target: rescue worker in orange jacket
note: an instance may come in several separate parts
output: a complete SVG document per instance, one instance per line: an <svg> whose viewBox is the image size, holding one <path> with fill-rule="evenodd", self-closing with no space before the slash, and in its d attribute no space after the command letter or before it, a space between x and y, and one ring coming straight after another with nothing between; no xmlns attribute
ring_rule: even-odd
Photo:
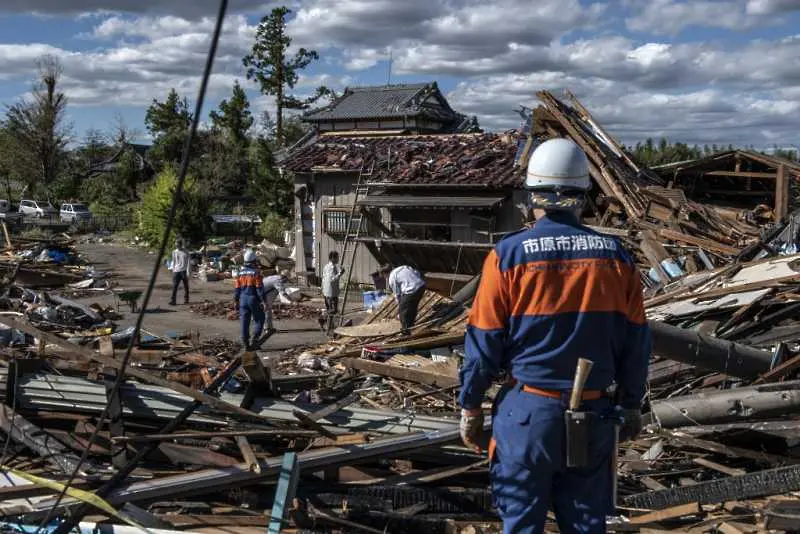
<svg viewBox="0 0 800 534"><path fill-rule="evenodd" d="M239 309L241 332L241 340L245 350L252 350L257 345L263 331L265 316L263 301L265 296L262 277L256 266L258 260L254 251L248 249L244 255L244 265L239 271L235 282L234 299L235 307ZM251 319L254 324L254 330L252 339L254 343L251 345L250 328Z"/></svg>
<svg viewBox="0 0 800 534"><path fill-rule="evenodd" d="M553 507L561 533L605 533L605 517L612 512L612 453L614 441L614 421L623 421L619 433L621 441L634 438L641 430L641 405L644 394L651 337L645 320L641 282L634 261L617 240L581 225L578 218L591 185L586 156L573 141L555 138L540 145L530 157L526 180L536 221L534 226L503 239L487 257L470 316L465 339L465 358L461 373L461 436L466 445L479 452L484 421L481 406L490 382L506 371L513 380L502 388L493 405L490 477L493 495L507 533L543 533L547 510ZM595 362L583 392L581 410L597 414L589 428L588 465L579 469L565 466L565 413L578 359L585 358ZM606 392L616 384L615 402Z"/></svg>

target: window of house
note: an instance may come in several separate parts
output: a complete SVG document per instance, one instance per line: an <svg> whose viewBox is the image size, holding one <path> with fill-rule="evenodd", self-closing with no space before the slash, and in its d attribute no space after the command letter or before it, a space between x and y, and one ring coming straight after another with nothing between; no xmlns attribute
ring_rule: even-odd
<svg viewBox="0 0 800 534"><path fill-rule="evenodd" d="M327 208L323 210L323 231L331 236L340 237L344 237L347 233L347 228L351 213L351 207L341 207L339 208ZM372 227L368 219L364 218L361 222L361 228L360 235L371 235ZM358 214L356 214L354 219L351 223L351 234L355 235L358 230Z"/></svg>
<svg viewBox="0 0 800 534"><path fill-rule="evenodd" d="M447 210L425 210L401 208L392 210L392 226L398 238L440 241L450 241L452 237L451 211Z"/></svg>

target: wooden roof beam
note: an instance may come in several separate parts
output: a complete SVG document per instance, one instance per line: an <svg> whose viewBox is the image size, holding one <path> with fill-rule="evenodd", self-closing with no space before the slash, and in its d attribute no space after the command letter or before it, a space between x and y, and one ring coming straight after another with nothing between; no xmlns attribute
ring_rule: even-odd
<svg viewBox="0 0 800 534"><path fill-rule="evenodd" d="M774 179L778 176L776 173L764 172L733 171L716 170L714 171L707 171L702 174L709 176L720 176L729 177Z"/></svg>

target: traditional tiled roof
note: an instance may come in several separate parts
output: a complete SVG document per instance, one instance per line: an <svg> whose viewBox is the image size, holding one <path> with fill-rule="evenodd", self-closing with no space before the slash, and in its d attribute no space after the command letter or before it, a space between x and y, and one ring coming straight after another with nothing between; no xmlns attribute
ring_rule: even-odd
<svg viewBox="0 0 800 534"><path fill-rule="evenodd" d="M516 187L522 184L523 169L513 166L517 148L516 135L504 134L444 134L439 135L390 136L384 137L343 137L323 138L290 154L280 163L283 169L295 172L305 172L331 170L352 171L357 172L361 167L368 168L374 163L373 173L369 180L376 183L466 185L485 185L489 187Z"/></svg>
<svg viewBox="0 0 800 534"><path fill-rule="evenodd" d="M310 111L302 119L308 122L339 120L408 118L422 116L445 122L453 122L463 120L463 116L452 110L440 92L436 83L426 84L393 85L347 88L339 98L324 108ZM441 99L442 106L426 105L425 100L434 95Z"/></svg>

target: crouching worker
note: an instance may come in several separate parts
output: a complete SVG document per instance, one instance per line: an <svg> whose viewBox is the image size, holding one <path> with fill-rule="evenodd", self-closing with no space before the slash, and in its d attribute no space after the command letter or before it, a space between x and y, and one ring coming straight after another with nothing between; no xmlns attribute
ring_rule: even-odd
<svg viewBox="0 0 800 534"><path fill-rule="evenodd" d="M408 334L411 328L415 325L419 309L420 302L425 293L426 283L420 272L406 264L393 269L388 263L381 268L381 273L387 278L387 286L394 294L398 305L399 317L403 334Z"/></svg>
<svg viewBox="0 0 800 534"><path fill-rule="evenodd" d="M273 307L275 299L280 296L288 300L285 286L288 279L288 270L282 270L277 274L269 276L263 278L264 298L264 304L266 320L267 336L271 335L275 332L273 314Z"/></svg>
<svg viewBox="0 0 800 534"><path fill-rule="evenodd" d="M514 379L496 395L492 420L492 439L488 446L493 495L506 533L542 534L549 506L553 507L560 533L605 533L606 516L614 511L612 474L615 428L619 423L619 440L631 440L641 431L641 405L645 390L650 343L639 274L634 261L616 239L598 233L582 225L579 218L591 185L587 157L573 141L555 138L540 145L530 157L526 180L536 221L533 227L504 238L486 258L466 331L464 364L461 371L461 436L466 445L479 453L483 423L482 402L491 382L505 370ZM577 411L566 413L579 357L593 361ZM567 444L578 444L576 455L567 456ZM613 383L618 391L613 400L608 392Z"/></svg>
<svg viewBox="0 0 800 534"><path fill-rule="evenodd" d="M241 341L246 351L254 349L250 342L250 324L252 319L254 323L253 341L258 340L262 334L265 316L263 305L264 297L264 290L260 272L256 267L257 257L254 251L248 249L244 255L244 266L240 269L235 283L234 302L240 313L241 333Z"/></svg>

